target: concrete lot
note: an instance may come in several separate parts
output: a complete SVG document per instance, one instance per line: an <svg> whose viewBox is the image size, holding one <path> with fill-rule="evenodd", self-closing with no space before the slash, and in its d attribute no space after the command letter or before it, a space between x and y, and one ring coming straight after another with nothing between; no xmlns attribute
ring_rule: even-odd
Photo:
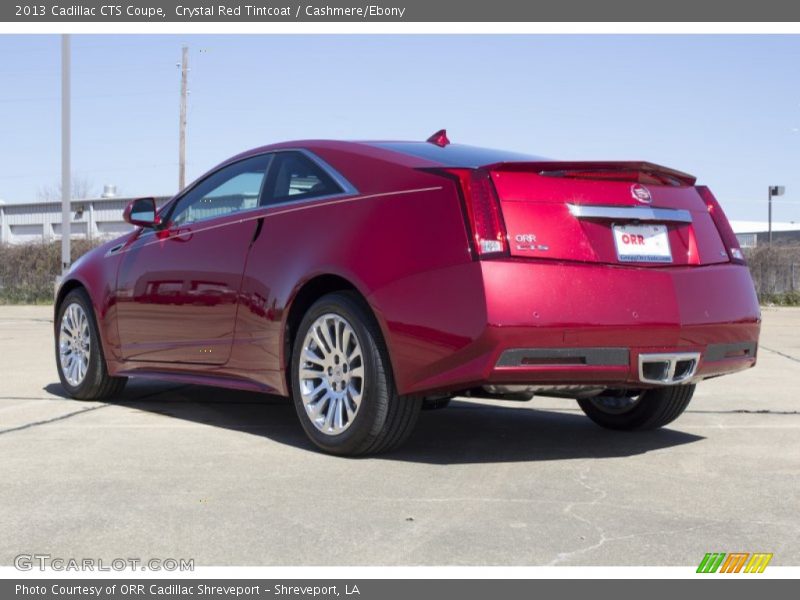
<svg viewBox="0 0 800 600"><path fill-rule="evenodd" d="M310 449L288 401L247 393L150 382L131 382L122 397L108 404L63 399L53 361L50 307L0 307L0 537L0 564L9 565L18 553L46 553L62 557L194 558L197 565L438 565L443 564L694 565L709 551L773 551L773 565L800 565L800 309L765 309L759 364L754 370L701 384L689 411L668 429L644 434L611 433L597 428L569 401L538 398L528 404L457 401L448 410L424 413L412 440L402 451L385 457L355 460L328 457Z"/></svg>

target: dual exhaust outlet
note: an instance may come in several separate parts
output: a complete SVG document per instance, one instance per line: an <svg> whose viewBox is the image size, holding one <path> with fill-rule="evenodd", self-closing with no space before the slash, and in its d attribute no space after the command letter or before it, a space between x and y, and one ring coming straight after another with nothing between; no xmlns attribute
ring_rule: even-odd
<svg viewBox="0 0 800 600"><path fill-rule="evenodd" d="M556 366L625 367L629 365L629 349L614 347L610 348L521 348L505 350L496 363L496 367ZM658 385L672 385L691 382L697 372L701 356L701 352L671 352L669 353L642 353L638 355L638 380L643 383ZM542 391L573 392L583 390L565 389L576 386L492 385L491 393L513 393ZM754 354L755 349L747 348L744 355ZM709 346L709 358L713 352L716 346ZM735 344L737 351L740 344ZM727 349L729 345L721 349Z"/></svg>
<svg viewBox="0 0 800 600"><path fill-rule="evenodd" d="M699 363L700 353L684 352L686 353L670 353L640 354L638 362L638 374L640 382L663 385L670 385L688 382L694 377Z"/></svg>

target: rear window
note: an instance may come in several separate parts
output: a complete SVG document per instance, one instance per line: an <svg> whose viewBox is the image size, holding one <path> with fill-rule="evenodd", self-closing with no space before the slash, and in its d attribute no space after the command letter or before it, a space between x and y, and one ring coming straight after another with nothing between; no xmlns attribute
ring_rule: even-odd
<svg viewBox="0 0 800 600"><path fill-rule="evenodd" d="M525 162L547 160L542 157L538 156L459 144L451 144L441 147L431 143L413 142L377 142L369 144L375 147L393 151L442 164L442 166L472 168L502 162L514 162L521 161Z"/></svg>

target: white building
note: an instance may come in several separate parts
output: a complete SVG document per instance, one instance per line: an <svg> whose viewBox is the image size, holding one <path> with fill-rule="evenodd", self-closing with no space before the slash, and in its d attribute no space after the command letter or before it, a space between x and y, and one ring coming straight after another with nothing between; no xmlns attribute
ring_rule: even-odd
<svg viewBox="0 0 800 600"><path fill-rule="evenodd" d="M32 242L45 242L59 240L61 236L62 207L60 200L55 202L7 203L0 203L0 243L14 244ZM98 239L115 237L133 229L122 218L123 209L132 198L103 198L72 200L71 205L71 238ZM157 196L156 201L160 205L170 198Z"/></svg>
<svg viewBox="0 0 800 600"><path fill-rule="evenodd" d="M762 244L767 242L768 238L769 222L765 221L748 221L732 220L731 223L732 228L742 248L755 248L760 243ZM800 241L800 223L792 222L772 222L773 241L784 241L795 240Z"/></svg>

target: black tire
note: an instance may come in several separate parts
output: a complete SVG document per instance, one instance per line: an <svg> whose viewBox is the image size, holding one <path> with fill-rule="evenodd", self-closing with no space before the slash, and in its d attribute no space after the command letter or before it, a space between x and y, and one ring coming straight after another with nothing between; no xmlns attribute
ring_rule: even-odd
<svg viewBox="0 0 800 600"><path fill-rule="evenodd" d="M451 404L452 397L433 397L427 398L423 398L421 409L424 411L439 410L447 408Z"/></svg>
<svg viewBox="0 0 800 600"><path fill-rule="evenodd" d="M72 398L80 400L103 400L119 395L122 391L127 381L127 377L112 377L108 373L95 316L89 296L83 288L76 288L69 292L62 301L58 308L54 325L55 335L55 350L56 364L61 385ZM63 369L59 349L61 325L65 313L72 304L77 304L83 311L86 316L89 334L89 352L88 365L82 380L76 383L70 383Z"/></svg>
<svg viewBox="0 0 800 600"><path fill-rule="evenodd" d="M603 404L614 404L610 401L627 398L624 393L614 396L606 395L585 399L579 399L578 403L585 414L597 424L608 429L621 430L653 430L669 424L684 412L691 401L696 385L678 385L642 391L627 409L622 402L622 408L606 408Z"/></svg>
<svg viewBox="0 0 800 600"><path fill-rule="evenodd" d="M290 367L290 379L294 404L303 429L314 444L328 453L346 456L360 456L387 452L400 446L410 435L416 423L422 403L421 397L401 396L397 394L387 351L378 325L369 308L359 296L350 292L335 292L322 297L310 307L299 325L293 343ZM355 415L344 430L335 434L323 432L314 424L305 407L301 391L300 372L304 341L312 326L321 316L331 314L343 319L351 326L360 345L363 360L364 378L361 401Z"/></svg>

